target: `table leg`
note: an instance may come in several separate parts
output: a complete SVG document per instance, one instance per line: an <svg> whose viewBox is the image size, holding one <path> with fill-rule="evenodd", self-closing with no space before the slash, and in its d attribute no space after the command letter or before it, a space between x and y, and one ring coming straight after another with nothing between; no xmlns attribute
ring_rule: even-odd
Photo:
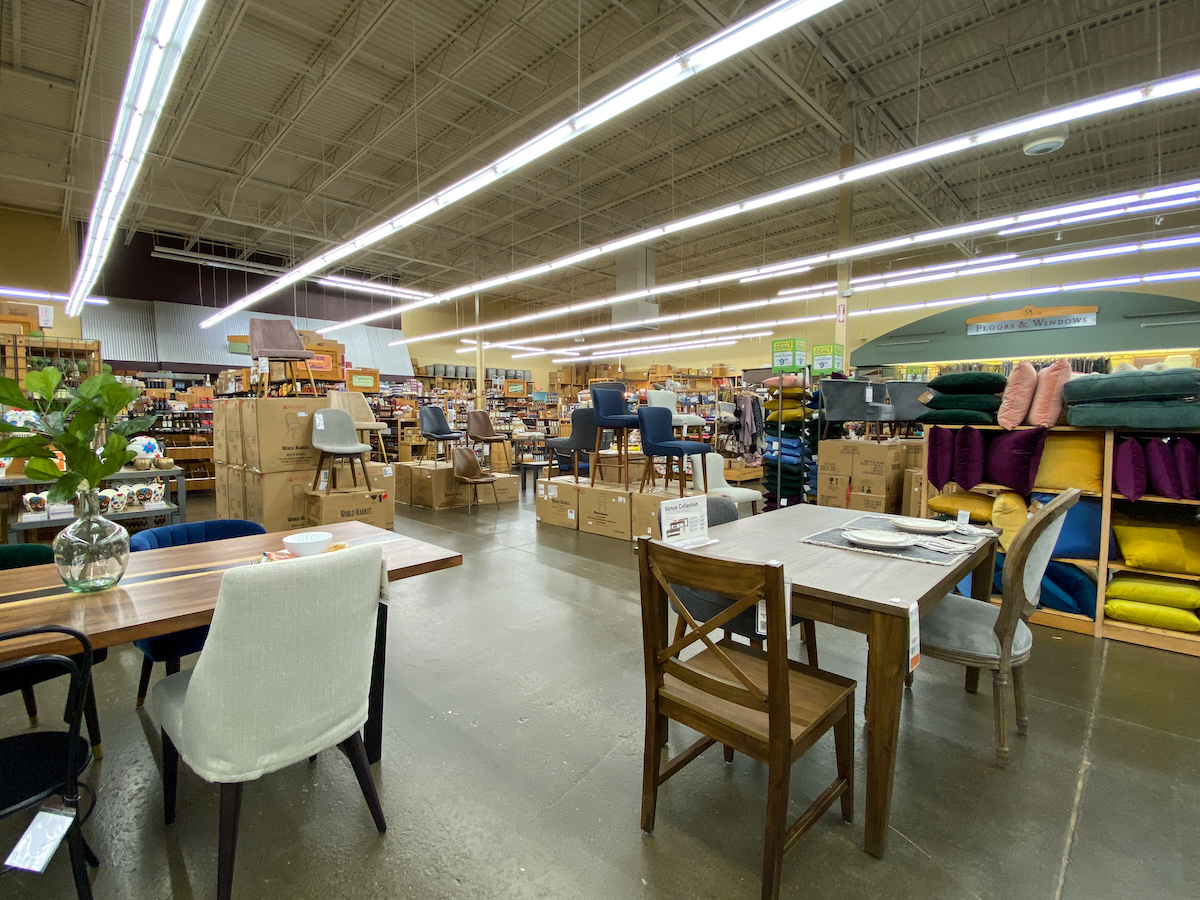
<svg viewBox="0 0 1200 900"><path fill-rule="evenodd" d="M187 523L186 502L186 483L185 472L180 472L176 477L176 501L178 508L178 521L181 523Z"/></svg>
<svg viewBox="0 0 1200 900"><path fill-rule="evenodd" d="M972 598L989 602L992 595L997 545L997 541L991 541L988 553L972 572L971 591Z"/></svg>
<svg viewBox="0 0 1200 900"><path fill-rule="evenodd" d="M873 856L882 857L886 846L889 823L901 705L908 654L907 617L874 613L871 617L868 659L866 719L867 723L867 770L866 795L865 850Z"/></svg>
<svg viewBox="0 0 1200 900"><path fill-rule="evenodd" d="M364 728L364 740L368 762L374 764L380 760L382 753L384 673L386 659L388 605L381 602L378 606L374 653L372 667L369 698L368 718Z"/></svg>
<svg viewBox="0 0 1200 900"><path fill-rule="evenodd" d="M520 470L521 473L520 478L521 478L520 487L522 493L524 493L526 486L526 474L527 470L523 463Z"/></svg>

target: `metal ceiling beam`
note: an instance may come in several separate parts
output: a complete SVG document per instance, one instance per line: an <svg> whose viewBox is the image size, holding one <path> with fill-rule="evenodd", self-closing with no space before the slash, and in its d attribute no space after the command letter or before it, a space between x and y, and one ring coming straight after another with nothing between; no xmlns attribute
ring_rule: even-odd
<svg viewBox="0 0 1200 900"><path fill-rule="evenodd" d="M75 177L73 169L75 153L82 134L93 77L101 28L100 23L104 8L105 0L92 0L85 28L76 93L71 136L67 148L65 171L65 184L74 184ZM64 189L60 222L61 231L66 232L70 220L73 192Z"/></svg>
<svg viewBox="0 0 1200 900"><path fill-rule="evenodd" d="M228 189L230 193L227 205L231 206L239 191L273 152L278 149L296 125L325 91L342 73L358 51L372 36L395 6L396 0L354 0L338 22L333 32L306 64L303 73L297 77L273 107L263 123L234 162L234 169L242 172L231 188L227 181L217 186L211 194L207 204L219 208L220 199ZM196 239L200 239L208 225L207 220L196 229Z"/></svg>

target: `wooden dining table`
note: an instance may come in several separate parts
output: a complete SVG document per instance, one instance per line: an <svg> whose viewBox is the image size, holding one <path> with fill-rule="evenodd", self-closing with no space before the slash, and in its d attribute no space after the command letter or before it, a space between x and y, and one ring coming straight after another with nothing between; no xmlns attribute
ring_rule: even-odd
<svg viewBox="0 0 1200 900"><path fill-rule="evenodd" d="M865 713L867 729L865 850L878 858L884 854L888 833L902 699L909 662L908 611L910 602L916 602L923 617L967 575L972 575L971 596L985 601L991 598L997 541L990 539L951 565L940 565L802 542L804 538L845 524L867 513L808 505L800 505L710 528L709 534L718 541L695 551L711 557L760 563L780 561L791 586L791 614L868 635L868 656Z"/></svg>
<svg viewBox="0 0 1200 900"><path fill-rule="evenodd" d="M51 624L70 627L86 634L95 650L211 623L223 573L261 558L264 552L283 550L282 537L314 528L307 528L131 553L125 575L114 588L91 593L74 593L65 588L54 564L5 571L0 584L0 632ZM333 535L334 542L381 545L390 583L462 564L462 554L354 520L320 527ZM370 762L379 761L382 749L383 701L387 630L387 597L381 596L378 608L368 716L363 735ZM40 652L76 654L80 646L64 636L48 635L6 642L0 652L0 661ZM337 597L329 597L331 605L336 607Z"/></svg>

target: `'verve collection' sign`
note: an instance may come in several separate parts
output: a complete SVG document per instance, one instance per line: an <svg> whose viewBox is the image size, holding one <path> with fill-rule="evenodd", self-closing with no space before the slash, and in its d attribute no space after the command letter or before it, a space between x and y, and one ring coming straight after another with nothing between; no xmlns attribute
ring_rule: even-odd
<svg viewBox="0 0 1200 900"><path fill-rule="evenodd" d="M1094 326L1097 322L1098 307L1092 306L1037 308L1028 306L1018 310L970 318L966 320L967 336L1007 334L1078 327Z"/></svg>

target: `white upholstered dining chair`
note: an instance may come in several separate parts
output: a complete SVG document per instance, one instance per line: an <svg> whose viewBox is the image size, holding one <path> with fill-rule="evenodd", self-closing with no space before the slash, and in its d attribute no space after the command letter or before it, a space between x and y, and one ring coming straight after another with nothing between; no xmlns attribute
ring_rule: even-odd
<svg viewBox="0 0 1200 900"><path fill-rule="evenodd" d="M707 453L708 494L726 497L736 504L751 503L752 514L759 514L759 504L765 499L761 491L728 484L724 476L724 457L717 453ZM699 453L691 456L692 474L692 490L699 492L704 492L697 474L701 471L702 457Z"/></svg>
<svg viewBox="0 0 1200 900"><path fill-rule="evenodd" d="M153 687L147 707L162 732L165 819L168 826L174 821L178 762L180 758L201 778L220 785L220 839L218 853L218 899L230 897L243 784L337 746L349 759L379 832L385 832L386 824L368 766L361 730L367 719L377 608L384 580L381 547L372 543L306 558L234 568L223 575L208 638L194 668L164 678Z"/></svg>
<svg viewBox="0 0 1200 900"><path fill-rule="evenodd" d="M654 407L663 407L672 410L672 428L682 428L682 436L686 441L687 429L690 426L702 429L706 423L705 419L697 415L688 413L679 413L677 409L678 394L672 390L648 390L646 394L647 398L647 405Z"/></svg>

